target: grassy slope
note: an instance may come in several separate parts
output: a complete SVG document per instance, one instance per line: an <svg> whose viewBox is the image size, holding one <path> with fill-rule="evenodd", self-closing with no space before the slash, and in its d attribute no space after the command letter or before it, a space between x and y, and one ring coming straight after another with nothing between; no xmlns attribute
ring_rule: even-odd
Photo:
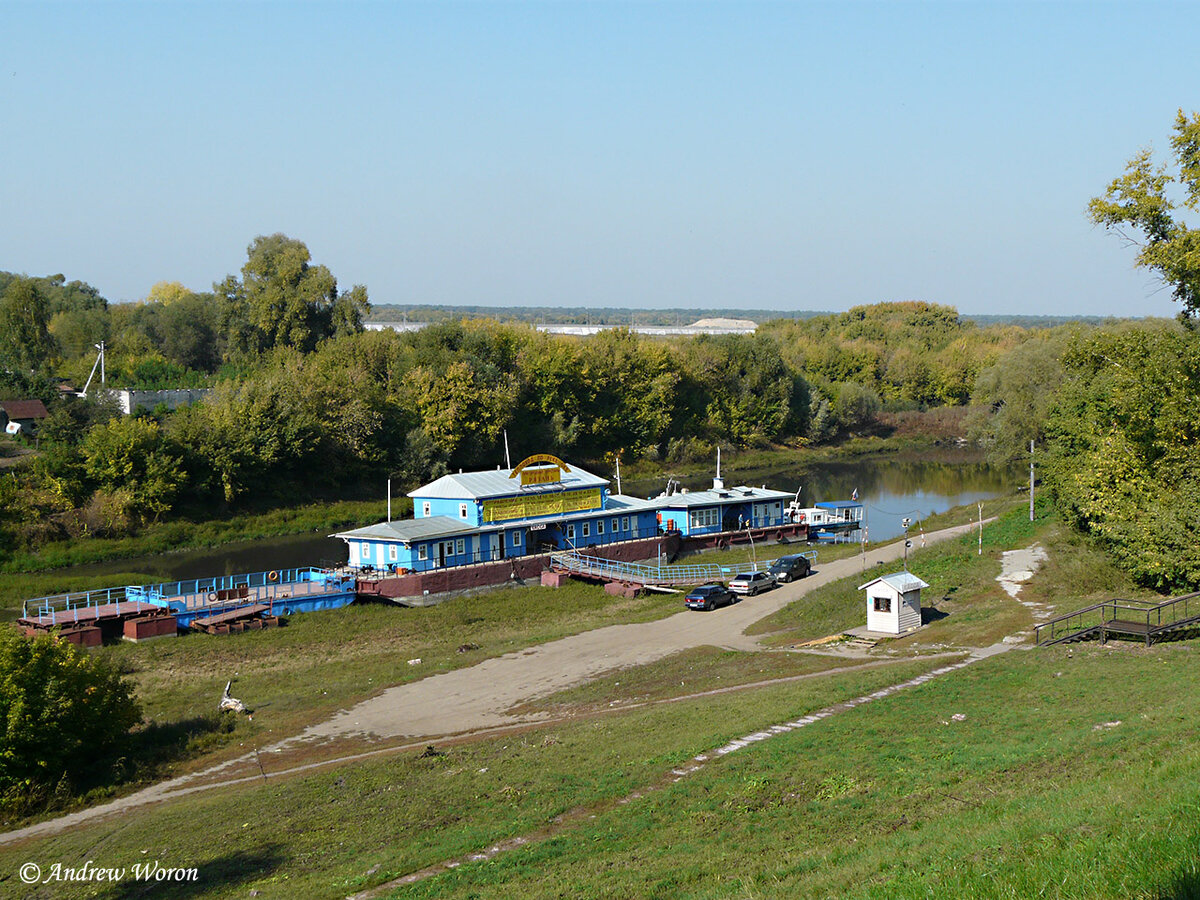
<svg viewBox="0 0 1200 900"><path fill-rule="evenodd" d="M337 896L540 827L579 803L600 803L595 816L541 844L398 891L400 896L1030 896L1192 896L1197 882L1197 721L1200 674L1190 643L1139 648L1017 651L715 762L678 785L610 811L601 804L657 781L670 766L734 737L894 682L938 664L927 660L638 709L450 748L445 756L400 755L248 788L204 794L0 852L0 878L24 860L127 864L149 854L167 865L201 865L202 889L155 896ZM230 668L240 672L238 693L261 710L233 736L242 742L285 731L382 686L595 624L660 615L677 607L677 598L652 598L614 609L601 594L509 591L427 610L359 609L329 630L312 613L280 632L114 648L133 664L149 710L171 717L209 708ZM1052 558L1025 595L1073 606L1098 595L1126 594L1128 585L1100 556L1049 518L1032 526L1016 511L986 529L983 557L969 540L915 553L912 567L960 606L921 640L961 644L1012 624L1028 626L1028 614L994 586L1000 548L1042 541ZM828 660L700 650L552 697L544 708L590 710L822 668ZM824 635L862 614L853 578L794 603L767 627L793 637ZM457 655L457 644L474 641L482 649ZM87 896L59 887L52 896Z"/></svg>
<svg viewBox="0 0 1200 900"><path fill-rule="evenodd" d="M189 635L177 639L111 645L96 652L112 658L132 678L148 724L137 737L140 749L126 767L126 786L200 768L286 737L388 687L468 665L524 647L609 624L646 621L677 612L681 603L676 595L651 594L632 600L614 599L595 586L572 583L556 590L532 586L455 599L433 607L412 610L385 604L367 604L291 617L287 627L227 636ZM239 718L231 731L214 714L226 682L234 678L233 693L252 709L253 719ZM112 789L92 791L89 802L111 795Z"/></svg>
<svg viewBox="0 0 1200 900"><path fill-rule="evenodd" d="M177 891L156 886L155 897L242 897L254 889L264 898L334 898L445 859L479 850L498 840L539 828L577 805L611 802L659 781L675 765L759 726L817 709L934 667L928 660L695 701L668 704L451 747L436 758L410 752L326 771L196 796L0 851L0 873L14 873L23 860L119 865L149 857L168 865L201 867L201 885ZM57 885L43 897L89 897L87 887Z"/></svg>
<svg viewBox="0 0 1200 900"><path fill-rule="evenodd" d="M1185 897L1200 892L1200 801L1198 728L1200 672L1190 645L1166 645L1150 651L1110 649L1016 651L823 723L762 742L632 807L610 811L550 841L395 892L399 897L797 897Z"/></svg>

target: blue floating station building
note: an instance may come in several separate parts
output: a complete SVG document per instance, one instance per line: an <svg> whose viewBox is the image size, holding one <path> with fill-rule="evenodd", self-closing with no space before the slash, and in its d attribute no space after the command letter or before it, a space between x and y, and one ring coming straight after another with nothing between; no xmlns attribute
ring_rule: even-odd
<svg viewBox="0 0 1200 900"><path fill-rule="evenodd" d="M402 574L417 573L477 563L502 561L559 550L579 550L658 537L669 532L692 540L745 529L770 529L792 524L787 509L791 494L762 487L726 487L718 475L711 489L702 491L670 490L654 498L643 499L611 491L610 481L548 454L537 454L508 469L446 475L409 493L414 505L413 519L389 521L332 535L347 542L350 567Z"/></svg>
<svg viewBox="0 0 1200 900"><path fill-rule="evenodd" d="M19 624L30 635L51 631L85 647L116 636L138 641L192 629L218 635L270 626L292 613L338 608L361 598L380 598L407 605L423 605L465 590L492 587L507 580L546 576L551 554L577 550L574 556L630 563L706 547L722 548L737 543L849 539L862 526L863 506L857 500L828 502L802 508L792 494L763 487L727 487L720 476L720 459L711 489L690 491L673 481L656 497L632 497L611 489L610 481L548 454L535 454L512 468L446 475L409 493L415 507L412 519L386 521L334 534L348 545L348 564L331 569L299 568L143 586L126 586L26 600Z"/></svg>

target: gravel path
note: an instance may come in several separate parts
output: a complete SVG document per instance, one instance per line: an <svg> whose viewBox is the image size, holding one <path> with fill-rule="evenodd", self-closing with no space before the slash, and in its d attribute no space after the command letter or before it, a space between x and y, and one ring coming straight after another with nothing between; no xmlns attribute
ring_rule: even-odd
<svg viewBox="0 0 1200 900"><path fill-rule="evenodd" d="M389 738L425 739L538 721L540 716L515 717L507 712L517 705L590 680L610 670L646 664L690 648L710 645L743 650L758 649L757 639L744 634L744 629L817 587L899 559L904 549L901 541L868 551L865 561L862 554L820 565L811 576L710 614L686 611L655 622L605 627L491 659L472 666L392 688L268 749L285 749L301 741L317 741L361 735ZM207 770L167 781L111 802L0 835L0 845L57 832L91 820L120 813L135 807L221 786L222 781L211 781L212 776L246 762L243 756ZM962 535L978 525L970 524L927 534L928 542Z"/></svg>

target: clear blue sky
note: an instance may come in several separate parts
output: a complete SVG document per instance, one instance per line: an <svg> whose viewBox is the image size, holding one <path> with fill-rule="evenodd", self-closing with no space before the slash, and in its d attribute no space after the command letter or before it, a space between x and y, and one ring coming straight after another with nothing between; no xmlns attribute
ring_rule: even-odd
<svg viewBox="0 0 1200 900"><path fill-rule="evenodd" d="M88 280L112 300L143 298L157 280L177 280L198 291L240 269L253 236L280 231L304 241L345 287L363 282L376 303L830 309L885 300L918 299L950 304L967 313L1173 315L1177 307L1151 274L1132 269L1133 251L1086 220L1085 208L1139 148L1152 143L1164 158L1176 109L1200 110L1200 4L1134 3L282 3L0 3L0 269Z"/></svg>

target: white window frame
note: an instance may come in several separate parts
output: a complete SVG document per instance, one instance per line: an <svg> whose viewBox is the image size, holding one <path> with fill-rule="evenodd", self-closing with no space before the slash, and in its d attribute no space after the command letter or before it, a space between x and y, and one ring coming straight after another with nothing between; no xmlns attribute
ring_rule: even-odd
<svg viewBox="0 0 1200 900"><path fill-rule="evenodd" d="M429 559L428 550L428 544L421 543L423 544L418 545L418 561L426 561Z"/></svg>
<svg viewBox="0 0 1200 900"><path fill-rule="evenodd" d="M388 555L389 561L393 561L393 562L398 560L398 549L396 544L392 543L388 545Z"/></svg>
<svg viewBox="0 0 1200 900"><path fill-rule="evenodd" d="M465 543L465 539L461 538L456 540L456 544L455 549L456 555L461 555L466 552Z"/></svg>
<svg viewBox="0 0 1200 900"><path fill-rule="evenodd" d="M597 536L604 536L605 530L604 521L601 519L596 521L597 529Z"/></svg>
<svg viewBox="0 0 1200 900"><path fill-rule="evenodd" d="M513 531L512 534L512 546L517 547L522 546L522 531Z"/></svg>
<svg viewBox="0 0 1200 900"><path fill-rule="evenodd" d="M575 528L574 523L568 523L566 527L566 538L570 541L575 541Z"/></svg>
<svg viewBox="0 0 1200 900"><path fill-rule="evenodd" d="M429 517L431 514L431 501L422 501L422 513L423 517Z"/></svg>
<svg viewBox="0 0 1200 900"><path fill-rule="evenodd" d="M621 517L621 522L620 531L624 532L629 530L629 517L625 516L626 517Z"/></svg>
<svg viewBox="0 0 1200 900"><path fill-rule="evenodd" d="M464 520L468 519L468 504L464 503L460 503L460 518L464 519Z"/></svg>
<svg viewBox="0 0 1200 900"><path fill-rule="evenodd" d="M582 538L586 539L590 537L590 523L586 521L582 523Z"/></svg>

